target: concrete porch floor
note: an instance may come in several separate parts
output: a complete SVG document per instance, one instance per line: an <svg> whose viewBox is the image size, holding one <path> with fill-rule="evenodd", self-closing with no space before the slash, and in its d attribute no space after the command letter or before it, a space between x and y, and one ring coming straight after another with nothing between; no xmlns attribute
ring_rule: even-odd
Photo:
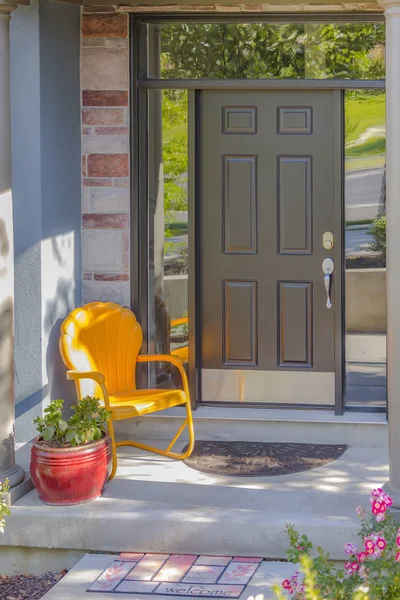
<svg viewBox="0 0 400 600"><path fill-rule="evenodd" d="M292 523L303 533L307 533L316 545L322 544L336 560L343 559L343 546L348 541L355 541L359 523L354 509L359 505L369 506L369 491L388 480L388 456L386 448L350 447L339 460L323 467L293 475L267 478L239 478L210 476L191 469L182 463L129 448L121 449L117 477L106 486L103 497L89 504L66 508L47 506L41 503L35 489L15 504L5 532L0 538L0 544L4 546L55 548L112 552L129 551L255 556L270 558L286 558L287 541L284 531L286 523Z"/></svg>

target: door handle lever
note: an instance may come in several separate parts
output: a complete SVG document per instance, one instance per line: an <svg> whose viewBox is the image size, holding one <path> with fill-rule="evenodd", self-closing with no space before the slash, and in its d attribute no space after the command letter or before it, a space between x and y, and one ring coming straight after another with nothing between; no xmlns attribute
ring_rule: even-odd
<svg viewBox="0 0 400 600"><path fill-rule="evenodd" d="M327 308L330 309L332 305L330 295L330 290L331 276L330 274L326 274L324 277L324 280L327 298L326 305Z"/></svg>
<svg viewBox="0 0 400 600"><path fill-rule="evenodd" d="M331 277L334 270L334 261L330 258L326 258L322 264L322 269L324 273L324 282L326 293L326 306L329 310L332 306L331 297L330 291L331 293Z"/></svg>

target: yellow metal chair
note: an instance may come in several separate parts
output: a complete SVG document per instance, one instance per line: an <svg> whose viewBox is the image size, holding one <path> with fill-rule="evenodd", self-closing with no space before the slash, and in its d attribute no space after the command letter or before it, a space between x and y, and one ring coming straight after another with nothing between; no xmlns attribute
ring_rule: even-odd
<svg viewBox="0 0 400 600"><path fill-rule="evenodd" d="M194 431L188 383L182 361L179 357L166 354L152 355L139 355L143 338L142 330L134 314L128 309L114 303L93 302L71 312L61 325L60 350L64 362L68 369L67 378L74 381L79 399L86 395L102 398L105 406L112 414L108 426L112 444L113 465L110 480L114 477L117 469L117 457L116 448L122 446L131 446L173 458L182 460L191 454L194 444ZM113 422L147 414L183 404L186 406L186 418L166 450L156 448L130 440L116 442L114 432ZM178 369L182 379L182 389L136 389L136 364L147 362L169 362ZM176 453L171 450L187 425L189 432L189 444L185 453Z"/></svg>

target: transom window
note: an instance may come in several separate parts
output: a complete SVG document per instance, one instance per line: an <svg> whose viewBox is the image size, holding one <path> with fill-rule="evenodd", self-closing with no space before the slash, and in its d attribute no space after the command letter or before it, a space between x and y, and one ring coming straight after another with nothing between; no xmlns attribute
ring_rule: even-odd
<svg viewBox="0 0 400 600"><path fill-rule="evenodd" d="M236 23L174 23L149 25L149 41L156 31L162 60L156 62L156 68L149 63L147 75L151 78L180 79L328 79L375 80L384 79L385 63L385 24L380 22L322 23L272 23L266 22Z"/></svg>

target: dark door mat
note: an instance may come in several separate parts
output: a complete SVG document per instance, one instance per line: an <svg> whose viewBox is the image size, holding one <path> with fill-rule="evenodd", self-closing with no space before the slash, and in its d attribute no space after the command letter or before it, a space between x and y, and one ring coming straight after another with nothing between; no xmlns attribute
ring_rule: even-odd
<svg viewBox="0 0 400 600"><path fill-rule="evenodd" d="M186 465L196 470L206 473L227 476L254 477L263 477L291 474L308 470L323 466L332 462L341 457L348 447L344 445L311 444L301 443L276 443L256 442L196 441L193 452L190 457L184 460Z"/></svg>

